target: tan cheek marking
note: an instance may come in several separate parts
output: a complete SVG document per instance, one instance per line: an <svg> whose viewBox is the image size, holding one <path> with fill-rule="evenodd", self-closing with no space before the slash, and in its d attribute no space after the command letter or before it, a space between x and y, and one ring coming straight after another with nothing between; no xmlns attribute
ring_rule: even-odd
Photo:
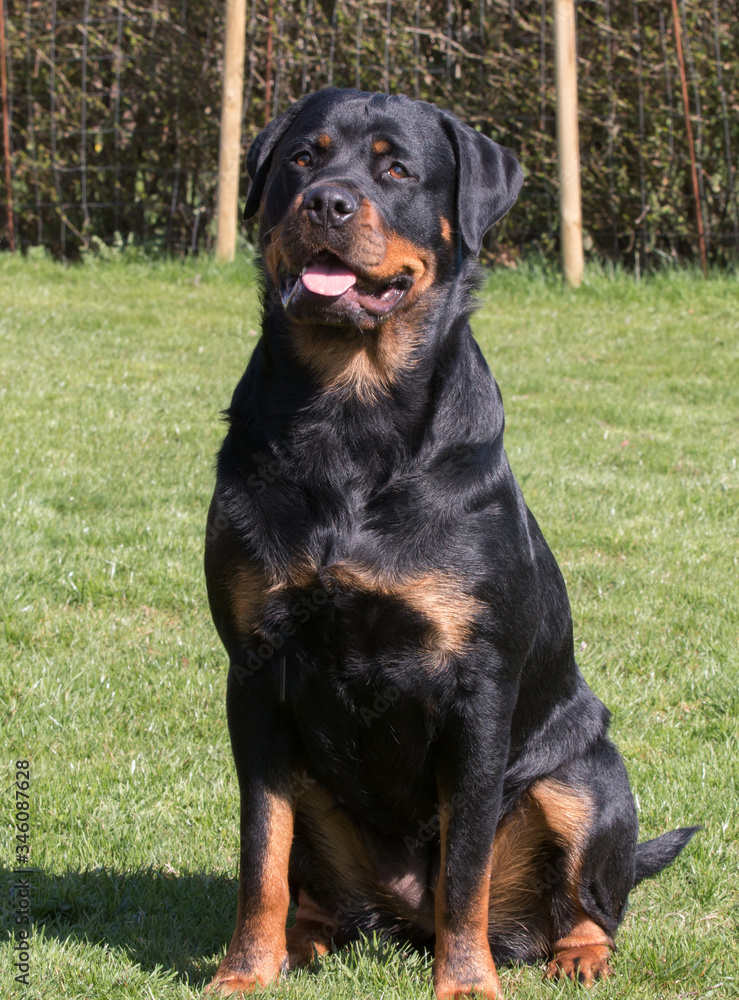
<svg viewBox="0 0 739 1000"><path fill-rule="evenodd" d="M410 275L416 285L421 284L423 288L411 292L412 298L417 298L432 282L435 276L435 259L432 251L418 246L399 234L387 228L373 205L369 202L364 202L360 209L360 223L370 230L380 235L384 244L382 255L379 259L365 261L365 269L372 279L380 281L402 274Z"/></svg>
<svg viewBox="0 0 739 1000"><path fill-rule="evenodd" d="M372 150L376 155L381 155L389 153L391 149L391 145L387 140L381 139L375 139L372 144Z"/></svg>
<svg viewBox="0 0 739 1000"><path fill-rule="evenodd" d="M420 247L396 233L388 233L386 237L386 252L381 266L370 271L371 276L380 280L387 279L403 274L409 274L414 279L414 286L406 298L417 299L430 286L435 276L435 260L432 251Z"/></svg>
<svg viewBox="0 0 739 1000"><path fill-rule="evenodd" d="M363 270L370 272L375 268L381 265L386 251L386 240L381 220L376 208L369 199L364 198L360 202L360 206L355 216L356 222L351 238L352 259L361 264Z"/></svg>
<svg viewBox="0 0 739 1000"><path fill-rule="evenodd" d="M384 243L384 251L380 260L366 262L366 271L373 280L379 281L386 280L401 274L409 275L413 281L412 287L405 297L397 321L428 291L436 278L437 262L432 250L417 245L396 232L387 229L376 210L371 204L362 207L363 213L362 220L368 228L381 236ZM391 324L385 324L386 331Z"/></svg>
<svg viewBox="0 0 739 1000"><path fill-rule="evenodd" d="M451 245L451 225L449 220L441 215L440 220L441 236L444 242Z"/></svg>
<svg viewBox="0 0 739 1000"><path fill-rule="evenodd" d="M322 133L317 136L316 141L318 147L324 150L328 149L332 145L332 140L331 136L326 133Z"/></svg>

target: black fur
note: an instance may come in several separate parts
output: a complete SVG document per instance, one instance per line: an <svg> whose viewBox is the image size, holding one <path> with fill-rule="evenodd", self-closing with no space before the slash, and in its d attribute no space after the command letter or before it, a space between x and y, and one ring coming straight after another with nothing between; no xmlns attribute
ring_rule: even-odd
<svg viewBox="0 0 739 1000"><path fill-rule="evenodd" d="M511 472L503 446L502 397L467 323L478 278L476 258L484 233L515 201L523 176L512 154L433 106L400 98L331 89L305 98L260 133L246 160L253 182L245 214L261 211L265 311L261 338L231 403L208 530L206 569L213 618L230 657L227 715L242 795L241 897L244 914L218 978L261 976L258 899L263 897L271 796L290 800L296 813L289 877L294 898L302 890L335 918L331 937L338 942L373 928L430 946L435 938L434 896L440 875L441 828L445 830L445 904L450 928L472 910L495 836L545 780L582 810L582 830L568 839L552 828L544 837L537 865L561 873L525 897L509 921L490 912L489 942L497 959L543 960L582 912L612 937L632 886L676 857L695 829L677 831L637 847L637 816L622 760L607 738L609 713L584 681L575 660L569 604L562 575ZM327 254L357 270L366 300L309 294L295 268ZM307 197L328 187L340 189L365 212L329 223L307 217ZM483 982L474 962L459 952L437 976L437 992L446 997L449 980ZM390 293L402 296L389 315L377 315L382 306L380 246L399 269ZM332 367L334 357L369 358L369 390ZM390 374L380 377L370 366L383 343L396 351ZM315 820L318 789L334 805L323 827ZM356 865L349 878L340 861L355 843ZM577 876L561 865L578 850ZM423 274L433 279L414 299ZM401 251L424 265L403 263Z"/></svg>

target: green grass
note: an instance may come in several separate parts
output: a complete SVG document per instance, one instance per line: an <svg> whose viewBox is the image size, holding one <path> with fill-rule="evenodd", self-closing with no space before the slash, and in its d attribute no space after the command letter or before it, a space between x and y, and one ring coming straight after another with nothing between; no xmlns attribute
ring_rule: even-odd
<svg viewBox="0 0 739 1000"><path fill-rule="evenodd" d="M109 263L66 269L42 259L18 260L0 256L0 702L6 797L0 821L1 995L40 998L188 998L200 995L229 939L235 913L237 793L224 716L225 658L210 623L201 568L203 536L224 407L254 343L259 311L251 270L245 265ZM739 997L739 623L737 619L739 281L668 273L642 282L592 271L577 294L531 271L492 275L474 327L504 393L510 462L569 582L581 668L614 713L613 735L627 760L645 838L677 825L701 822L705 828L671 870L635 890L619 939L616 980L597 987L597 998ZM431 997L429 960L367 942L269 990L269 996L306 998ZM21 991L13 982L11 879L14 845L11 806L15 759L32 760L33 915L31 989ZM542 984L540 969L503 969L503 985L511 999L575 997L574 986Z"/></svg>

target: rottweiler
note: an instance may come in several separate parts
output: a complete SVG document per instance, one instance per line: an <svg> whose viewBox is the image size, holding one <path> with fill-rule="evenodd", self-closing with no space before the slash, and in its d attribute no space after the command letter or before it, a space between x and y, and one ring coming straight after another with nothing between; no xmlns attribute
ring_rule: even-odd
<svg viewBox="0 0 739 1000"><path fill-rule="evenodd" d="M373 932L433 950L436 998L502 996L496 962L548 962L546 977L568 977L587 984L610 974L609 957L631 887L673 861L696 828L684 828L637 845L637 817L624 763L607 736L610 714L586 684L575 661L570 608L563 578L510 469L503 446L504 416L499 389L470 330L483 236L515 203L523 173L512 153L433 105L401 97L330 88L305 97L268 125L249 146L247 168L252 181L244 216L258 214L264 314L260 339L231 401L208 524L205 563L212 618L230 659L226 709L241 798L240 870L236 930L209 990L225 995L256 990L332 947ZM291 899L297 906L295 924L285 929Z"/></svg>

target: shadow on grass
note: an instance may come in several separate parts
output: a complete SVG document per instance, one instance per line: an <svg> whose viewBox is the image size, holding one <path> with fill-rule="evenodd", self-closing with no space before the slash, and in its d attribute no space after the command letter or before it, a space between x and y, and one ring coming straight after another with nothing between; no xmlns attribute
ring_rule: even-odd
<svg viewBox="0 0 739 1000"><path fill-rule="evenodd" d="M61 941L74 940L121 949L143 969L161 968L175 970L180 980L195 988L202 987L214 974L219 958L233 931L236 912L236 880L223 875L203 873L176 874L153 868L122 872L105 868L57 874L37 870L31 877L31 902L33 921L37 930L43 927L46 936ZM13 928L11 886L15 878L6 867L0 870L3 903L11 905L0 912L0 932L9 934Z"/></svg>

